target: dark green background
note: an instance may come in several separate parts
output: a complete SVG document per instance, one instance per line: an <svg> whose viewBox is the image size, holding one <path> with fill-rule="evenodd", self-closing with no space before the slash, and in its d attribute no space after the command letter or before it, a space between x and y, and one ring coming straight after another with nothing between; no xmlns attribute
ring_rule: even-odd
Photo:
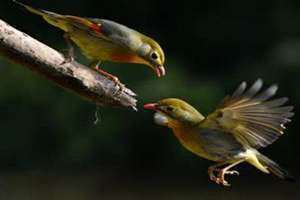
<svg viewBox="0 0 300 200"><path fill-rule="evenodd" d="M104 63L104 68L117 76L139 95L139 112L134 112L128 109L108 108L99 108L100 123L94 125L95 106L75 95L66 91L20 66L14 65L1 58L0 63L0 196L4 199L62 199L66 200L99 199L269 199L300 199L299 183L288 183L262 173L247 164L243 164L237 167L242 175L228 178L233 185L231 188L222 188L209 181L207 175L207 167L212 163L197 157L181 147L169 129L155 125L152 119L152 112L142 110L142 104L167 97L177 97L185 99L205 114L210 113L225 95L232 92L239 83L244 80L251 82L260 77L264 79L267 85L277 82L280 86L278 96L286 96L290 98L289 104L296 105L296 110L300 102L300 95L298 88L300 81L300 2L295 0L273 1L234 0L224 1L169 1L149 0L129 1L79 0L73 1L61 0L37 1L22 1L34 6L61 13L110 19L128 25L156 39L165 51L167 76L160 79L156 78L150 69L144 66L135 65ZM50 46L60 50L66 48L61 31L49 25L40 18L27 12L8 0L2 0L0 6L0 18ZM296 115L285 134L276 142L262 151L287 169L299 179L300 154L299 118L296 111ZM87 60L77 52L77 59L86 64Z"/></svg>

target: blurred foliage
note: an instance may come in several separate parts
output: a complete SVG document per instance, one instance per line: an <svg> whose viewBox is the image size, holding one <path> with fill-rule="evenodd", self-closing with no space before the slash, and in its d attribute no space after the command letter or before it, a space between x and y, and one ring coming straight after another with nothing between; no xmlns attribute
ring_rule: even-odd
<svg viewBox="0 0 300 200"><path fill-rule="evenodd" d="M96 106L85 101L27 70L1 59L0 64L0 130L0 153L1 163L0 168L9 170L56 169L62 170L95 168L99 167L132 174L168 174L174 176L180 172L192 178L195 174L207 183L206 170L208 162L189 153L181 147L168 129L154 125L151 113L143 110L141 104L167 97L177 97L185 99L205 114L210 113L226 94L230 94L241 81L252 82L259 77L264 79L267 85L277 82L280 86L278 96L286 96L290 98L289 103L297 107L300 103L300 94L298 90L300 70L300 28L299 1L290 0L282 1L240 1L236 0L226 1L160 1L156 0L132 1L123 0L117 1L101 1L93 0L63 1L59 0L43 1L27 1L22 1L31 5L60 13L111 19L132 27L157 39L165 50L167 61L167 76L160 79L156 78L150 69L143 66L111 63L103 64L106 70L116 75L139 95L139 112L115 108L99 108L100 122L94 126ZM1 2L0 8L1 18L32 36L57 49L66 48L61 31L49 25L40 18L28 13L8 0ZM299 116L296 115L288 126L286 134L263 152L295 173L300 164L299 155ZM89 62L78 52L77 59L84 63ZM262 173L256 173L254 178L259 178Z"/></svg>

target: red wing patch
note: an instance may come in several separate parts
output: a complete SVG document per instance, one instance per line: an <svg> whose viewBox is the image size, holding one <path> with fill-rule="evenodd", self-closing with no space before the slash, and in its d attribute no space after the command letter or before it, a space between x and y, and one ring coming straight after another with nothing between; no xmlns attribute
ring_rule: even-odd
<svg viewBox="0 0 300 200"><path fill-rule="evenodd" d="M102 32L101 27L101 25L100 24L92 23L91 22L90 29L97 33L101 33Z"/></svg>
<svg viewBox="0 0 300 200"><path fill-rule="evenodd" d="M86 27L93 31L93 32L100 33L102 32L101 28L101 24L98 24L90 21L84 18L79 17L75 16L67 15L66 18L70 20L71 23L76 23L83 26L84 27Z"/></svg>

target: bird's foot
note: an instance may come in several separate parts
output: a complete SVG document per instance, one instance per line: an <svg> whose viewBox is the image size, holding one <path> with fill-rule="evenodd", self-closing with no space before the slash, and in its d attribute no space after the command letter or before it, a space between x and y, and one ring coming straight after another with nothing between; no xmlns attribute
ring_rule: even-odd
<svg viewBox="0 0 300 200"><path fill-rule="evenodd" d="M222 166L227 163L220 163L215 165L208 168L208 172L210 179L218 184L222 184L224 186L230 186L230 184L225 180L225 176L226 174L233 175L239 175L239 172L235 170L228 170L235 166L239 164L240 163L245 161L245 159L240 159L242 160L237 160L237 161L231 164L224 168L217 168L221 166ZM214 173L214 172L218 172L218 174L216 177Z"/></svg>
<svg viewBox="0 0 300 200"><path fill-rule="evenodd" d="M115 95L124 91L125 89L125 85L120 82L119 78L103 70L97 65L94 68L96 71L103 75L107 78L113 81L119 88L115 93L114 95Z"/></svg>
<svg viewBox="0 0 300 200"><path fill-rule="evenodd" d="M224 178L223 176L223 178L218 176L217 178L214 174L210 174L209 176L210 180L218 184L220 184L224 186L230 186L230 185Z"/></svg>
<svg viewBox="0 0 300 200"><path fill-rule="evenodd" d="M71 38L69 33L64 33L64 37L68 47L67 52L63 55L65 56L65 60L61 63L61 65L73 62L74 60L74 48L72 44Z"/></svg>
<svg viewBox="0 0 300 200"><path fill-rule="evenodd" d="M239 172L235 170L230 171L222 169L220 171L219 169L219 173L218 176L215 181L218 184L220 184L224 186L230 186L230 183L229 185L228 181L225 180L225 176L226 174L233 175L239 175Z"/></svg>
<svg viewBox="0 0 300 200"><path fill-rule="evenodd" d="M114 95L118 94L124 91L125 89L125 85L121 83L119 79L115 76L114 75L111 79L116 85L116 86L120 87L119 88L115 93ZM110 78L109 76L108 78Z"/></svg>
<svg viewBox="0 0 300 200"><path fill-rule="evenodd" d="M218 184L220 184L224 186L228 186L227 187L231 186L231 184L229 184L226 180L221 178L217 178L215 182Z"/></svg>
<svg viewBox="0 0 300 200"><path fill-rule="evenodd" d="M209 176L210 180L218 184L220 184L224 186L230 186L230 184L221 176L219 174L217 178L217 175L216 177L214 173L210 173ZM214 169L214 171L221 171L218 169Z"/></svg>
<svg viewBox="0 0 300 200"><path fill-rule="evenodd" d="M74 61L74 57L72 55L68 54L66 54L65 57L64 61L63 61L59 64L62 65L69 63L72 63Z"/></svg>
<svg viewBox="0 0 300 200"><path fill-rule="evenodd" d="M225 186L230 186L230 184L225 180L225 176L226 174L233 175L239 175L239 172L234 170L230 171L224 169L212 168L214 167L210 168L209 167L208 172L210 180L218 184ZM216 176L214 172L218 172L218 176Z"/></svg>

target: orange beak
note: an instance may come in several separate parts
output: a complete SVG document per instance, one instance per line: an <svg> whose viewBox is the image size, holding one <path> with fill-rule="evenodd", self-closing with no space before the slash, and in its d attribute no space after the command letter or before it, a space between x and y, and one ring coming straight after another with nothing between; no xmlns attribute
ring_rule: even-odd
<svg viewBox="0 0 300 200"><path fill-rule="evenodd" d="M145 104L144 107L144 109L151 110L152 110L156 111L157 109L157 104L155 103L148 103L150 104Z"/></svg>

